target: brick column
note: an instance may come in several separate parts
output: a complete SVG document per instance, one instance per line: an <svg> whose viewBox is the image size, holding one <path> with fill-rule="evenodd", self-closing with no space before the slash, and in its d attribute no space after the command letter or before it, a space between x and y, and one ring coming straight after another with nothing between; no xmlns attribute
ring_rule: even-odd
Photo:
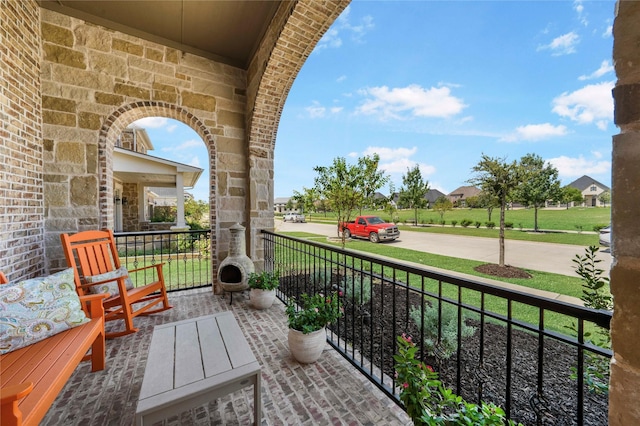
<svg viewBox="0 0 640 426"><path fill-rule="evenodd" d="M614 355L611 367L609 410L609 424L617 426L640 424L640 322L640 219L640 136L640 50L638 42L640 38L640 1L619 1L614 26L614 61L618 80L613 93L615 101L615 121L622 132L613 138L612 195L612 253L614 261L611 271L611 288L615 304L611 330Z"/></svg>

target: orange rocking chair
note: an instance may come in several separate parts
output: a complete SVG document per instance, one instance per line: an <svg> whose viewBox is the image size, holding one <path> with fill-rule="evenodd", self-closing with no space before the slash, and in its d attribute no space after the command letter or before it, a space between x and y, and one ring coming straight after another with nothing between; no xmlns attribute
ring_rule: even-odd
<svg viewBox="0 0 640 426"><path fill-rule="evenodd" d="M76 290L80 296L93 293L110 293L110 297L104 300L105 321L124 320L125 329L121 331L105 333L107 338L113 338L136 332L138 329L134 327L133 318L139 315L146 315L160 312L173 308L169 304L163 276L162 264L155 264L129 271L121 266L112 230L98 231L82 231L73 235L61 234L61 239L68 267L74 267ZM155 268L154 282L136 288L130 279L129 274L151 268Z"/></svg>

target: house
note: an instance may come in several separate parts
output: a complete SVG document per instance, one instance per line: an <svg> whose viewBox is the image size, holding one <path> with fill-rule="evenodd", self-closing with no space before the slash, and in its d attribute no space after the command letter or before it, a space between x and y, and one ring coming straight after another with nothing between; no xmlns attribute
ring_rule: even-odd
<svg viewBox="0 0 640 426"><path fill-rule="evenodd" d="M282 213L286 212L286 206L289 202L291 199L291 197L278 197L274 199L274 212L277 213Z"/></svg>
<svg viewBox="0 0 640 426"><path fill-rule="evenodd" d="M0 2L0 32L4 49L0 49L0 144L2 152L0 212L0 267L11 280L36 277L58 270L66 263L58 235L88 229L114 228L113 156L121 149L114 146L127 125L141 118L159 116L176 119L190 126L206 144L209 154L210 184L212 292L222 291L215 277L219 263L228 255L232 226L239 222L247 228L247 253L259 269L265 265L266 249L257 243L263 230L273 230L273 176L275 140L282 109L299 72L322 36L348 5L349 1L163 1L161 7L148 7L148 2L24 0ZM637 96L640 81L638 44L630 42L637 35L640 9L634 1L618 1L613 17L613 61L616 65L613 91L615 124L602 133L605 142L612 135L612 183L615 193L612 215L615 261L610 277L615 306L611 337L613 356L609 394L610 426L640 424L640 413L634 406L640 398L640 328L631 326L639 321L640 229L636 224L640 193L634 183L640 182L640 131ZM304 145L312 154L321 147ZM454 51L456 61L469 59Z"/></svg>
<svg viewBox="0 0 640 426"><path fill-rule="evenodd" d="M478 196L482 190L474 186L461 186L447 195L451 202L453 203L454 207L466 207L466 199L470 197Z"/></svg>
<svg viewBox="0 0 640 426"><path fill-rule="evenodd" d="M440 191L436 189L429 189L429 190L425 196L426 201L427 199L428 205L429 207L434 206L433 205L438 198L446 196L445 194Z"/></svg>
<svg viewBox="0 0 640 426"><path fill-rule="evenodd" d="M129 125L121 134L114 147L113 160L114 232L124 231L128 232L170 229L187 229L184 210L185 188L194 188L204 169L153 156L147 153L154 149L145 129ZM151 223L155 207L172 205L176 207L176 223L171 225Z"/></svg>
<svg viewBox="0 0 640 426"><path fill-rule="evenodd" d="M576 188L581 191L584 199L584 206L592 207L601 206L606 206L607 203L604 202L599 199L602 194L606 192L610 192L610 188L594 179L586 175L585 175L568 184L571 186Z"/></svg>

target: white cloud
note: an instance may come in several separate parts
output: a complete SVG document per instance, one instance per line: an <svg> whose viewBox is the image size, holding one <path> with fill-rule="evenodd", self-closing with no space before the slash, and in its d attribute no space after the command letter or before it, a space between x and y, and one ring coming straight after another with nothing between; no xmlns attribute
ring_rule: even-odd
<svg viewBox="0 0 640 426"><path fill-rule="evenodd" d="M162 117L147 117L135 121L131 124L143 128L160 128L164 127L169 123L169 119Z"/></svg>
<svg viewBox="0 0 640 426"><path fill-rule="evenodd" d="M320 105L318 101L313 101L311 106L306 107L305 109L311 118L321 118L325 116L326 109L325 107Z"/></svg>
<svg viewBox="0 0 640 426"><path fill-rule="evenodd" d="M583 75L579 77L579 80L586 80L598 78L604 75L614 71L614 67L612 65L609 60L605 60L601 63L600 67L589 75Z"/></svg>
<svg viewBox="0 0 640 426"><path fill-rule="evenodd" d="M200 162L199 157L196 156L192 158L192 159L188 164L195 167L202 168L200 164Z"/></svg>
<svg viewBox="0 0 640 426"><path fill-rule="evenodd" d="M594 159L586 159L581 155L577 157L572 157L562 156L549 159L546 161L558 169L559 176L571 178L578 177L585 175L593 175L610 173L611 167L611 162L602 160L597 157Z"/></svg>
<svg viewBox="0 0 640 426"><path fill-rule="evenodd" d="M500 141L508 142L527 141L537 141L554 137L566 135L568 133L566 126L562 125L555 126L549 123L545 123L541 124L531 124L517 127L515 132L501 138Z"/></svg>
<svg viewBox="0 0 640 426"><path fill-rule="evenodd" d="M604 38L607 38L612 37L613 33L613 26L610 24L608 24L605 30L602 34L603 39Z"/></svg>
<svg viewBox="0 0 640 426"><path fill-rule="evenodd" d="M578 17L578 20L585 26L587 26L589 22L584 14L584 7L582 3L582 0L575 0L573 4L574 9L577 13Z"/></svg>
<svg viewBox="0 0 640 426"><path fill-rule="evenodd" d="M347 77L346 75L342 75L340 76L336 79L336 83L337 82L339 83L344 81L348 78Z"/></svg>
<svg viewBox="0 0 640 426"><path fill-rule="evenodd" d="M380 158L381 162L390 162L399 159L408 158L414 155L418 151L417 147L407 148L399 147L401 148L375 147L368 147L363 151L363 155L370 156L374 154L378 154Z"/></svg>
<svg viewBox="0 0 640 426"><path fill-rule="evenodd" d="M418 152L418 147L407 148L401 147L397 148L381 147L367 147L362 153L362 155L370 156L374 154L378 154L380 158L379 168L391 176L392 181L401 183L402 179L402 175L406 175L408 169L413 169L417 164L424 179L436 172L436 167L425 163L420 163L410 158Z"/></svg>
<svg viewBox="0 0 640 426"><path fill-rule="evenodd" d="M370 30L374 28L373 18L369 15L362 17L358 23L352 25L350 18L350 13L351 9L349 5L337 19L333 25L324 35L317 44L316 49L317 50L328 48L340 48L343 44L342 35L346 33L354 42L361 43L364 37Z"/></svg>
<svg viewBox="0 0 640 426"><path fill-rule="evenodd" d="M338 114L345 108L336 106L328 108L322 105L317 101L313 101L311 105L305 108L305 110L310 118L324 118L328 112L332 114Z"/></svg>
<svg viewBox="0 0 640 426"><path fill-rule="evenodd" d="M176 146L174 145L167 145L162 147L161 150L163 152L176 153L180 153L183 151L187 152L187 154L193 152L195 147L196 149L200 148L204 149L205 147L203 141L199 139L191 139L183 142ZM177 159L173 159L176 161L181 161L183 160Z"/></svg>
<svg viewBox="0 0 640 426"><path fill-rule="evenodd" d="M537 50L550 50L553 56L557 56L575 53L576 51L575 46L579 43L580 39L578 35L574 32L571 32L557 37L548 44L539 46Z"/></svg>
<svg viewBox="0 0 640 426"><path fill-rule="evenodd" d="M613 117L613 100L611 92L614 86L614 82L610 81L597 84L589 85L570 93L566 92L554 99L552 103L554 105L552 111L560 116L568 118L580 124L586 124L595 123L599 129L605 130L609 122Z"/></svg>
<svg viewBox="0 0 640 426"><path fill-rule="evenodd" d="M384 86L365 89L361 93L368 97L357 109L358 113L370 115L378 115L382 120L391 118L398 119L406 118L401 115L407 112L410 116L419 117L435 117L446 118L460 113L466 106L461 99L451 95L451 89L447 87L425 89L418 85L414 84L406 87L396 88L391 88Z"/></svg>

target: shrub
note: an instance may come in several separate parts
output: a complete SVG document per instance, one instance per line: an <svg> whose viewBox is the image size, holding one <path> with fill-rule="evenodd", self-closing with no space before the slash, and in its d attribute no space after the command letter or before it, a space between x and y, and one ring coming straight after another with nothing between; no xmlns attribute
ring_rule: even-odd
<svg viewBox="0 0 640 426"><path fill-rule="evenodd" d="M468 219L463 219L460 223L462 227L464 227L466 228L474 222Z"/></svg>
<svg viewBox="0 0 640 426"><path fill-rule="evenodd" d="M434 224L434 220L433 218L429 218L428 223L430 224Z"/></svg>
<svg viewBox="0 0 640 426"><path fill-rule="evenodd" d="M458 322L458 311L455 306L448 304L443 304L440 321L438 307L425 305L421 316L421 310L412 306L410 313L410 317L418 327L424 326L422 340L426 350L433 356L437 345L439 353L446 359L450 358L458 348L457 344ZM475 328L465 324L465 316L463 313L462 326L460 332L463 338L472 336L475 332ZM440 342L438 342L438 324L440 324Z"/></svg>
<svg viewBox="0 0 640 426"><path fill-rule="evenodd" d="M441 226L445 226L446 222L445 220L442 220L439 222Z"/></svg>
<svg viewBox="0 0 640 426"><path fill-rule="evenodd" d="M454 228L458 222L457 220L452 220L451 223Z"/></svg>
<svg viewBox="0 0 640 426"><path fill-rule="evenodd" d="M478 228L481 226L481 222L480 221L476 221L475 223L475 227Z"/></svg>
<svg viewBox="0 0 640 426"><path fill-rule="evenodd" d="M495 226L495 222L491 221L487 221L486 223L485 221L485 226L489 229L493 229Z"/></svg>
<svg viewBox="0 0 640 426"><path fill-rule="evenodd" d="M369 303L371 299L371 279L368 277L362 277L344 276L341 287L346 297L352 300L355 305L363 305Z"/></svg>
<svg viewBox="0 0 640 426"><path fill-rule="evenodd" d="M515 425L514 421L507 419L504 410L495 404L482 402L478 405L468 402L443 385L433 368L421 362L415 358L417 349L410 336L403 335L397 337L398 351L394 356L396 376L400 391L399 393L400 399L406 408L407 413L415 426L454 425L489 425L494 426Z"/></svg>
<svg viewBox="0 0 640 426"><path fill-rule="evenodd" d="M598 233L599 233L601 229L606 227L610 225L608 224L598 224L593 226L593 230ZM577 228L577 225L576 226Z"/></svg>
<svg viewBox="0 0 640 426"><path fill-rule="evenodd" d="M508 229L512 229L514 225L513 222L505 222L505 228Z"/></svg>

